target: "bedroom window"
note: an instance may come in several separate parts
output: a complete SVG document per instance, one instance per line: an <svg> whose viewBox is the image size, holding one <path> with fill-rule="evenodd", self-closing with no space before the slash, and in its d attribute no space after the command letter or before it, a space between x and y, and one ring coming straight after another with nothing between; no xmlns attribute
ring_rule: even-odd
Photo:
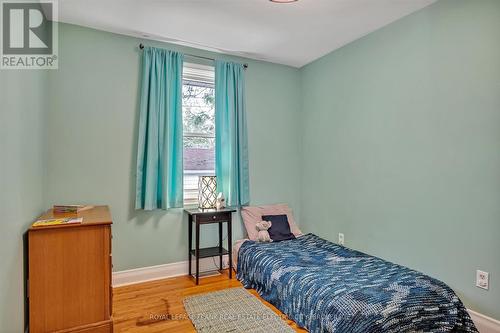
<svg viewBox="0 0 500 333"><path fill-rule="evenodd" d="M198 188L198 177L204 175L215 175L215 89L214 84L215 80L214 67L199 64L185 63L183 70L183 98L182 102L183 120L183 162L184 168L183 172L184 176L184 205L193 205L197 204Z"/></svg>

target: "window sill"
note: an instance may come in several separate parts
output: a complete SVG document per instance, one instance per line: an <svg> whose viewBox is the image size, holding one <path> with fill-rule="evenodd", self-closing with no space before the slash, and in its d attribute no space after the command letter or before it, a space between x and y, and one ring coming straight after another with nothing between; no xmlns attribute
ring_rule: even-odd
<svg viewBox="0 0 500 333"><path fill-rule="evenodd" d="M186 202L183 204L183 208L192 209L192 208L196 208L198 207L198 203L197 202L195 203L190 202Z"/></svg>

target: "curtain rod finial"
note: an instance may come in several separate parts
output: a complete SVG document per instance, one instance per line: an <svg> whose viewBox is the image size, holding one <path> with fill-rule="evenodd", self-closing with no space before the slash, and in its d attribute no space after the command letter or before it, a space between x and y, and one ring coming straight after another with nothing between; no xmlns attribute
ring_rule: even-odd
<svg viewBox="0 0 500 333"><path fill-rule="evenodd" d="M141 50L144 49L144 45L141 43L140 42L139 47Z"/></svg>

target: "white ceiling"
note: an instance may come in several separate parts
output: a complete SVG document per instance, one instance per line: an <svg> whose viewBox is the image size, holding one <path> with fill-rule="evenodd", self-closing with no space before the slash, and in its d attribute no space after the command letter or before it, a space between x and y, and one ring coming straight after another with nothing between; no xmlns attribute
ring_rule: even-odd
<svg viewBox="0 0 500 333"><path fill-rule="evenodd" d="M436 0L302 0L288 4L278 4L265 0L59 0L59 21L70 23L123 34L169 42L224 53L300 67L344 45L434 2Z"/></svg>

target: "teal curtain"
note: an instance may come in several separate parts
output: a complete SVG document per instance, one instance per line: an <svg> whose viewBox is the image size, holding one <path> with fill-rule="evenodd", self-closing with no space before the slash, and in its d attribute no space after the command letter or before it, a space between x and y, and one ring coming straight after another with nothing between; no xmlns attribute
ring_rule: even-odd
<svg viewBox="0 0 500 333"><path fill-rule="evenodd" d="M215 92L216 164L216 171L218 191L224 194L228 206L237 206L248 205L250 200L249 191L249 177L247 131L245 103L245 85L243 65L224 61L215 61Z"/></svg>
<svg viewBox="0 0 500 333"><path fill-rule="evenodd" d="M140 94L139 126L136 181L136 209L152 210L182 207L183 203L183 186L182 95L182 81L183 55L172 51L149 47L143 49L142 70L142 83Z"/></svg>

